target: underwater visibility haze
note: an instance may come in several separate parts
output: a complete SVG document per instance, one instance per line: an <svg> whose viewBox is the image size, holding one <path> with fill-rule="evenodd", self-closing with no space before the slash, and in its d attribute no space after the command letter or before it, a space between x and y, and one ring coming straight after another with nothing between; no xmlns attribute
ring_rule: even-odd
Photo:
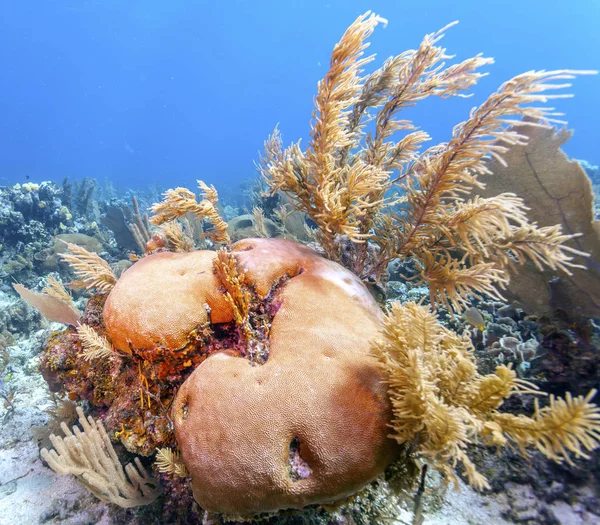
<svg viewBox="0 0 600 525"><path fill-rule="evenodd" d="M599 88L600 6L594 1L384 2L134 2L56 0L5 5L0 27L0 524L284 524L288 525L471 524L585 525L600 522L600 217Z"/></svg>

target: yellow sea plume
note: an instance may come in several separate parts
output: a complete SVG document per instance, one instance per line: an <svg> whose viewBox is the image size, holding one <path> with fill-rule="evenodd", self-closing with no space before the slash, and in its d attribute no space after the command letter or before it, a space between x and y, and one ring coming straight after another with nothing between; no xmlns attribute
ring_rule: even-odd
<svg viewBox="0 0 600 525"><path fill-rule="evenodd" d="M80 324L77 327L77 332L83 349L82 356L86 362L95 359L100 359L109 357L115 353L116 351L106 338L97 333L90 325Z"/></svg>
<svg viewBox="0 0 600 525"><path fill-rule="evenodd" d="M411 302L403 305L394 303L384 322L384 330L381 338L373 344L373 352L386 375L389 395L393 406L392 435L399 443L409 443L415 454L431 464L451 480L456 481L455 468L461 465L470 484L477 489L489 488L486 478L477 471L467 452L468 444L479 442L499 446L515 443L523 452L528 447L535 447L552 460L571 462L571 457L587 457L586 453L600 446L600 409L590 402L596 391L591 391L587 396L574 398L568 394L564 400L551 397L548 406L540 409L537 404L535 414L531 417L500 412L500 408L505 399L514 394L540 394L535 385L519 379L511 368L502 365L492 374L482 376L477 371L472 344L468 337L458 335L440 324L430 308Z"/></svg>
<svg viewBox="0 0 600 525"><path fill-rule="evenodd" d="M213 265L214 271L224 292L223 296L232 309L235 323L240 327L248 342L252 339L252 329L250 325L250 310L251 294L249 290L249 285L245 271L240 270L234 254L224 249L217 251L217 257L214 261Z"/></svg>
<svg viewBox="0 0 600 525"><path fill-rule="evenodd" d="M73 302L71 294L68 292L62 283L52 276L47 278L47 284L42 291L46 294L54 297L58 299L71 306L73 306Z"/></svg>
<svg viewBox="0 0 600 525"><path fill-rule="evenodd" d="M163 202L154 204L151 209L154 214L150 219L151 223L158 226L175 220L188 213L192 213L200 219L209 221L213 228L205 234L214 242L230 245L230 238L227 231L228 225L221 217L217 209L218 195L214 186L209 186L199 179L198 183L203 199L198 202L194 193L187 189L179 187L165 191Z"/></svg>
<svg viewBox="0 0 600 525"><path fill-rule="evenodd" d="M155 463L160 473L172 474L179 477L184 478L189 476L187 469L181 458L180 452L167 448L159 448L156 455Z"/></svg>
<svg viewBox="0 0 600 525"><path fill-rule="evenodd" d="M81 280L84 288L88 290L96 289L99 293L109 293L116 283L117 279L107 262L94 252L90 252L84 248L68 242L67 247L71 253L60 254L60 258L64 261L67 262L73 271Z"/></svg>
<svg viewBox="0 0 600 525"><path fill-rule="evenodd" d="M161 229L165 236L170 251L181 253L190 252L194 250L194 241L190 232L191 228L189 222L184 217L183 221L183 225L174 221L168 222L162 225Z"/></svg>
<svg viewBox="0 0 600 525"><path fill-rule="evenodd" d="M363 56L373 29L383 19L366 12L351 25L334 48L328 73L318 85L309 143L304 151L298 142L285 149L278 128L268 140L258 168L273 192L284 191L294 206L305 213L318 226L317 240L331 259L344 263L364 279L377 282L392 259L414 257L422 280L432 285L432 301L463 309L468 293L484 293L498 297L514 265L531 260L540 267L558 268L564 272L579 265L574 258L586 254L564 244L574 235L562 233L560 226L542 229L527 219L525 203L518 196L506 193L485 199L473 195L483 186L478 177L489 173L489 158L504 163L503 156L511 147L526 144L529 137L519 131L525 117L528 125L547 126L559 115L545 104L550 100L570 96L553 92L571 86L568 82L577 75L595 73L588 71L531 71L517 76L505 83L482 104L472 109L468 119L454 127L449 141L421 151L421 146L430 137L400 113L428 97L465 97L483 75L480 69L494 61L479 55L448 66L451 57L439 43L446 28L426 36L418 47L391 58L372 74L363 74L362 68L374 58ZM377 247L376 262L368 255L367 242ZM350 243L339 242L342 235L349 239Z"/></svg>

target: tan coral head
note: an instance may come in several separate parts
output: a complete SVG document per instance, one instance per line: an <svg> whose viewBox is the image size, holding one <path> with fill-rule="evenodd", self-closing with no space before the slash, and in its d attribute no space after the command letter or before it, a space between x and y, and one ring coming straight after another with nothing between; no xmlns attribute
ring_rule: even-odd
<svg viewBox="0 0 600 525"><path fill-rule="evenodd" d="M177 253L163 252L145 257L128 269L117 282L106 301L103 314L107 332L115 348L130 353L130 348L147 349L159 346L176 352L189 342L189 335L193 330L207 321L209 311L212 322L219 323L231 321L233 313L218 288L218 281L212 270L216 252L206 251L198 251L189 253Z"/></svg>
<svg viewBox="0 0 600 525"><path fill-rule="evenodd" d="M368 355L370 340L377 334L381 321L378 307L358 279L338 265L323 259L302 245L282 240L251 239L237 243L234 248L239 264L245 269L259 297L265 299L272 287L287 276L288 280L279 288L277 300L281 305L274 316L270 332L268 361L261 365L253 365L249 360L222 352L212 355L198 367L182 386L173 405L176 436L186 465L191 475L195 498L204 509L234 515L249 515L334 501L354 493L383 471L395 456L396 446L387 436L391 412L385 386L374 359Z"/></svg>

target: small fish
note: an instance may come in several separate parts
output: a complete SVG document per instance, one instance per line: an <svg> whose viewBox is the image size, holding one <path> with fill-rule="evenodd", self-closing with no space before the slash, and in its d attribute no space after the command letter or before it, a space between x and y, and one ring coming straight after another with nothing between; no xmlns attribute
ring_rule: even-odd
<svg viewBox="0 0 600 525"><path fill-rule="evenodd" d="M472 306L464 312L463 317L466 321L479 330L483 332L485 325L485 321L483 316L480 311L476 308Z"/></svg>

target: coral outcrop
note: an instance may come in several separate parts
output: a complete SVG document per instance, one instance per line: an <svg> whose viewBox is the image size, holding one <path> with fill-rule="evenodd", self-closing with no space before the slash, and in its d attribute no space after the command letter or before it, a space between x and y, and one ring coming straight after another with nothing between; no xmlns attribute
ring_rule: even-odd
<svg viewBox="0 0 600 525"><path fill-rule="evenodd" d="M362 76L368 37L382 19L367 12L351 25L333 51L330 69L319 86L310 141L304 152L297 143L284 150L277 131L269 140L260 168L272 192L286 192L290 206L272 212L282 225L292 205L316 228L307 235L328 260L303 245L283 239L246 239L233 244L228 225L220 215L217 190L199 180L199 195L181 186L165 192L163 201L154 205L143 256L119 276L98 255L70 245L71 255L63 256L79 279L73 284L93 294L76 326L52 336L41 358L41 369L52 391L73 401L87 400L92 417L131 453L158 457L153 469L168 505L191 507L191 493L204 510L243 516L333 502L357 492L401 455L396 470L406 472L416 456L455 481L457 467L477 489L489 486L469 456L472 443L536 448L552 460L568 462L585 457L600 444L600 409L591 403L595 390L578 397L550 398L547 405L534 405L532 417L502 411L505 398L518 394L537 395L538 387L519 378L509 366L498 366L494 373L479 374L471 340L442 326L429 306L413 303L395 304L384 314L362 281L378 287L391 260L412 258L414 274L429 286L432 304L460 311L483 294L498 299L516 264L530 262L569 274L585 253L570 244L576 233L530 222L523 199L507 192L484 199L475 195L489 169L488 156L500 159L514 146L525 146L528 137L506 124L522 117L551 121L547 90L565 87L564 81L583 71L528 72L509 80L454 129L449 142L418 151L428 136L398 114L428 96L461 96L480 79L479 68L492 61L478 56L446 67L447 51L438 45L442 32L427 35L418 49L394 57L370 75ZM186 222L192 217L204 244L219 251L197 251ZM72 471L71 455L62 455L61 471ZM256 207L254 228L259 230L265 213Z"/></svg>
<svg viewBox="0 0 600 525"><path fill-rule="evenodd" d="M104 425L131 451L148 456L163 446L178 444L197 501L208 511L245 515L328 502L353 494L382 472L396 457L399 447L388 436L391 410L383 375L370 351L370 342L381 329L382 312L358 277L300 244L282 239L248 239L232 245L230 251L161 252L146 256L124 272L106 295L96 295L90 300L77 330L54 335L42 357L42 370L52 390L76 399L84 399L102 410ZM85 269L88 280L106 270L92 255L81 253L68 262L77 269L81 258L95 263Z"/></svg>
<svg viewBox="0 0 600 525"><path fill-rule="evenodd" d="M48 240L52 234L61 232L61 226L70 222L72 218L70 211L61 201L61 190L53 182L43 182L40 184L26 183L22 185L18 184L12 187L0 188L0 243L7 244L13 244L17 242L43 242Z"/></svg>
<svg viewBox="0 0 600 525"><path fill-rule="evenodd" d="M180 350L188 343L190 335L195 329L205 324L209 319L214 323L225 323L233 320L233 312L219 291L219 282L211 269L217 253L206 250L180 254L165 252L145 257L124 273L107 299L103 314L107 331L115 348L130 353L132 347L139 349L151 349L158 346L170 351Z"/></svg>
<svg viewBox="0 0 600 525"><path fill-rule="evenodd" d="M391 411L376 360L368 354L370 341L380 329L381 315L369 293L356 277L335 263L325 260L301 245L282 240L251 239L234 244L233 250L260 298L266 298L277 283L286 278L275 299L279 307L271 325L268 361L255 367L246 359L224 352L213 355L201 364L181 387L174 405L175 432L187 467L191 471L194 494L203 509L234 514L252 514L331 501L354 493L382 471L395 456L395 448L387 436Z"/></svg>

